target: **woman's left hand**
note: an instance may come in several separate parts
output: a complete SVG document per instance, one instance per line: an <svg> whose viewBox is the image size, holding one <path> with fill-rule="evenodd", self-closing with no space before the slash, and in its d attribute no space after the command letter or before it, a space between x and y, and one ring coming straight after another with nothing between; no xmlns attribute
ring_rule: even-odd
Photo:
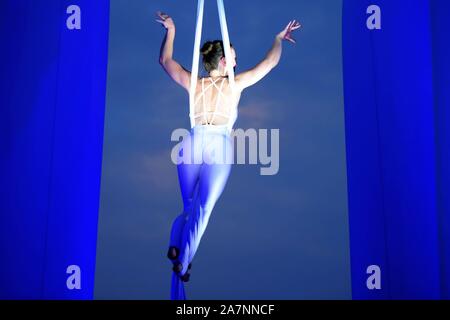
<svg viewBox="0 0 450 320"><path fill-rule="evenodd" d="M296 40L292 38L292 31L293 31L301 27L301 25L298 21L294 20L292 22L291 20L284 30L277 35L281 40L287 40L295 44L296 42Z"/></svg>

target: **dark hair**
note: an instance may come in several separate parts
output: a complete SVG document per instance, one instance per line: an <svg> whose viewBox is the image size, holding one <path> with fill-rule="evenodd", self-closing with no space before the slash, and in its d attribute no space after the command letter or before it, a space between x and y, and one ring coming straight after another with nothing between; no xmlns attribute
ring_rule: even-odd
<svg viewBox="0 0 450 320"><path fill-rule="evenodd" d="M205 42L200 51L201 51L203 63L205 68L207 72L211 72L213 70L218 68L219 62L222 57L225 57L223 42L222 40L216 40L210 41ZM233 47L231 43L230 42L230 47Z"/></svg>

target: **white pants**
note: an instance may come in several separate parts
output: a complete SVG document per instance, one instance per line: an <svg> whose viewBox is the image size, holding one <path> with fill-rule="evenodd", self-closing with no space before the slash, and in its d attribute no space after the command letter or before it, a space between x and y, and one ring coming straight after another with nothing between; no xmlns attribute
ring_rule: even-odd
<svg viewBox="0 0 450 320"><path fill-rule="evenodd" d="M183 212L176 217L172 225L170 245L179 248L180 252L178 259L183 265L180 275L185 275L189 264L193 259L209 220L212 211L224 188L229 177L234 156L233 143L228 130L226 126L206 125L197 125L191 129L190 133L182 141L178 155L179 164L177 166L179 182L183 201ZM172 280L172 299L180 299L184 294L183 285L176 279ZM181 159L188 160L180 164Z"/></svg>

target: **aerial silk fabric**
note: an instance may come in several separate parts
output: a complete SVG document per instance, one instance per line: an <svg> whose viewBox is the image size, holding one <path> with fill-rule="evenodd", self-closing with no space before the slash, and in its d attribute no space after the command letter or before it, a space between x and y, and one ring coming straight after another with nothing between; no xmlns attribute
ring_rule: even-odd
<svg viewBox="0 0 450 320"><path fill-rule="evenodd" d="M197 17L196 21L195 36L192 67L191 74L191 83L189 97L190 113L189 111L191 129L195 126L194 111L194 105L195 93L199 71L199 62L201 38L203 22L204 4L204 0L198 0ZM231 49L228 30L224 5L222 0L217 0L218 11L223 43L226 57L231 57ZM227 63L226 67L227 69L230 86L233 91L235 90L234 70L232 63ZM230 121L227 128L231 131L234 122ZM234 117L238 116L235 112ZM226 58L227 62L228 58Z"/></svg>
<svg viewBox="0 0 450 320"><path fill-rule="evenodd" d="M100 186L106 86L107 56L109 25L109 0L79 0L75 1L59 0L2 0L0 6L0 36L2 43L0 56L0 299L93 299ZM66 26L75 22L70 18L75 12L69 7L75 3L81 9L80 29L70 29Z"/></svg>
<svg viewBox="0 0 450 320"><path fill-rule="evenodd" d="M201 37L203 24L204 0L198 0L194 47L193 54L193 58L191 74L191 84L189 97L190 111L189 115L190 117L191 130L195 127L194 114L194 98L199 71L199 61ZM218 11L226 59L232 56L225 11L223 0L217 0ZM184 284L176 272L172 272L171 293L171 299L176 300L183 300L187 299L185 291ZM233 66L230 62L226 64L231 89L234 90L234 71ZM230 120L226 132L230 132L232 124L235 122ZM199 242L192 241L197 247ZM223 173L228 169L222 169ZM194 250L195 253L196 248Z"/></svg>
<svg viewBox="0 0 450 320"><path fill-rule="evenodd" d="M450 187L450 95L450 65L448 59L450 55L448 36L450 29L446 16L450 9L449 1L442 0L376 0L381 12L381 29L368 30L366 22L372 13L366 10L375 2L366 0L343 0L343 57L348 193L352 289L353 299L431 299L450 298L450 204L448 194Z"/></svg>

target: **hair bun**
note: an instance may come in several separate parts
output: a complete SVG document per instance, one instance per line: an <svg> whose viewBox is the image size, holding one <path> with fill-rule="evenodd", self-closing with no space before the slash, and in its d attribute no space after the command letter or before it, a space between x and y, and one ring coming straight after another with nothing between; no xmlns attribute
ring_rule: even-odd
<svg viewBox="0 0 450 320"><path fill-rule="evenodd" d="M206 56L207 55L213 50L214 46L213 42L209 41L207 41L203 46L201 50L202 55Z"/></svg>

